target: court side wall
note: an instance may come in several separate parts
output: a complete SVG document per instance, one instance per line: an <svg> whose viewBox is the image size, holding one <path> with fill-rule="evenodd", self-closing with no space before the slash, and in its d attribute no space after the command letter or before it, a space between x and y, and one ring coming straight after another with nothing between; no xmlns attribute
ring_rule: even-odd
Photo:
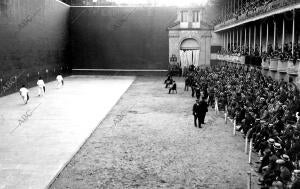
<svg viewBox="0 0 300 189"><path fill-rule="evenodd" d="M169 41L167 28L177 17L176 7L72 7L70 13L71 49L72 69L158 69L160 70L168 68L168 58L169 50L168 41Z"/></svg>
<svg viewBox="0 0 300 189"><path fill-rule="evenodd" d="M37 72L40 72L40 75L45 75L45 70L48 69L50 75L56 66L56 71L62 66L67 64L68 27L69 6L55 0L1 0L0 3L0 78L3 78L5 85L5 81L13 76L18 76L18 83L25 83L28 79L27 74L29 74L29 79L37 79Z"/></svg>

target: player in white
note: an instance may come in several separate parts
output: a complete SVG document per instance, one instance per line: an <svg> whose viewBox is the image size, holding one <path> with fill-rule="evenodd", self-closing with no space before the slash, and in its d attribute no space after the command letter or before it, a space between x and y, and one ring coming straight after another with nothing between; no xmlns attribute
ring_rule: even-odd
<svg viewBox="0 0 300 189"><path fill-rule="evenodd" d="M37 81L38 89L38 96L42 96L41 95L43 96L45 93L45 84L42 78L43 77L39 77L39 80Z"/></svg>
<svg viewBox="0 0 300 189"><path fill-rule="evenodd" d="M26 85L22 85L22 88L20 90L20 94L24 102L24 104L28 104L27 103L29 99L29 90L24 86Z"/></svg>
<svg viewBox="0 0 300 189"><path fill-rule="evenodd" d="M58 89L59 88L64 85L64 81L62 75L60 74L58 75L57 75L56 79L58 83L57 84Z"/></svg>

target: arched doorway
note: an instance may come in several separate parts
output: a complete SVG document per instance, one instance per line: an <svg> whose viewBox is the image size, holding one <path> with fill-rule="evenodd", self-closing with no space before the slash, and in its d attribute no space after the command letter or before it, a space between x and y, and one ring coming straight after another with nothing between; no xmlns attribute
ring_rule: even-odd
<svg viewBox="0 0 300 189"><path fill-rule="evenodd" d="M190 65L194 65L196 67L200 65L199 61L200 53L200 46L196 39L190 38L187 39L183 40L180 46L180 56L181 66L183 69L189 67Z"/></svg>

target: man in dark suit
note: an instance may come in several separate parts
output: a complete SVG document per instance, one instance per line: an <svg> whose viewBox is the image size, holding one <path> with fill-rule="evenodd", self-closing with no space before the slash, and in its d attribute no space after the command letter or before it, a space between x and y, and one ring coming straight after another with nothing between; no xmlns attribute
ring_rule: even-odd
<svg viewBox="0 0 300 189"><path fill-rule="evenodd" d="M194 97L196 90L197 86L197 82L194 80L191 81L192 97Z"/></svg>
<svg viewBox="0 0 300 189"><path fill-rule="evenodd" d="M201 90L199 86L198 85L195 89L196 94L196 98L199 99L200 99L201 94Z"/></svg>
<svg viewBox="0 0 300 189"><path fill-rule="evenodd" d="M193 107L194 122L195 127L197 127L197 121L198 119L198 124L199 128L201 128L200 113L199 115L200 110L199 112L200 106L199 101L197 98L196 102Z"/></svg>
<svg viewBox="0 0 300 189"><path fill-rule="evenodd" d="M208 105L206 101L205 102L205 98L203 95L202 99L199 104L199 110L198 114L200 115L200 122L201 124L205 124L204 119L205 121L206 112L208 112Z"/></svg>
<svg viewBox="0 0 300 189"><path fill-rule="evenodd" d="M172 92L170 91L175 92L177 93L177 86L175 81L174 80L170 89L169 90L169 94Z"/></svg>

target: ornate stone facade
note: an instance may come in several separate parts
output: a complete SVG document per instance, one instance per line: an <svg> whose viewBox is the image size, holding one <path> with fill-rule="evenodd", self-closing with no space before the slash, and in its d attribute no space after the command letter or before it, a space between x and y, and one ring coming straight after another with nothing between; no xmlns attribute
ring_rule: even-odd
<svg viewBox="0 0 300 189"><path fill-rule="evenodd" d="M178 13L178 17L173 26L168 28L169 34L169 60L174 54L177 58L179 64L180 62L180 53L182 42L188 39L192 39L196 40L199 45L200 54L199 57L199 65L210 65L212 39L213 35L212 34L213 28L205 23L202 19L203 17L201 16L197 17L197 13L202 16L204 10L205 9L201 8L189 8L179 9ZM182 15L185 11L188 15L187 20L182 20Z"/></svg>

